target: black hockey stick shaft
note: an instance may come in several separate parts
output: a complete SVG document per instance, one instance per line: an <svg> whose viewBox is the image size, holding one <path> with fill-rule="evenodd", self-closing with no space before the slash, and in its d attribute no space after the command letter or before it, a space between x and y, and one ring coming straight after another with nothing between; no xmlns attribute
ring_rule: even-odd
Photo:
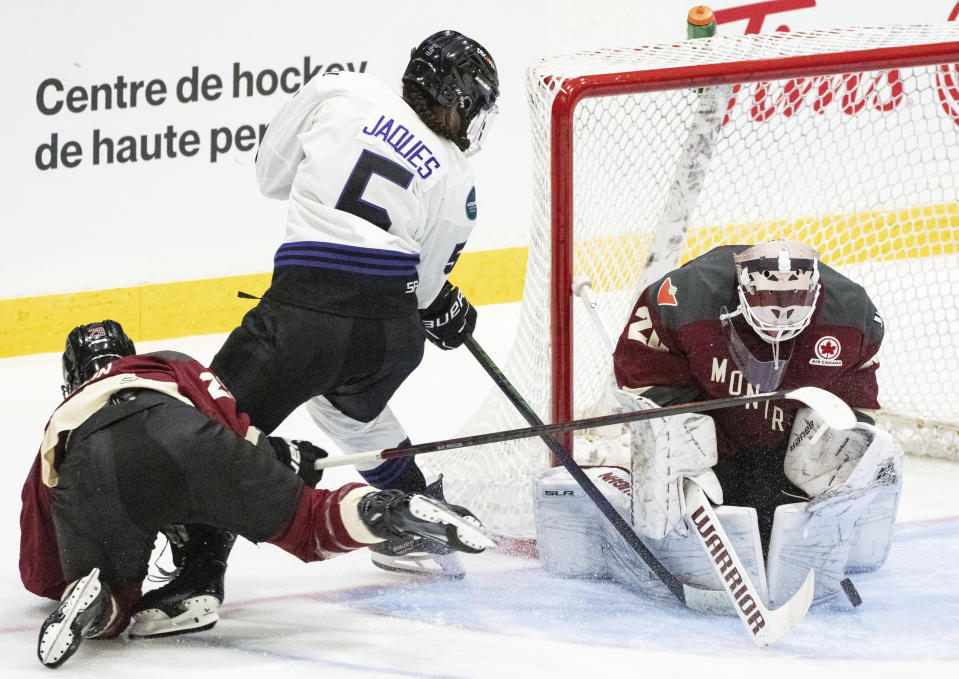
<svg viewBox="0 0 959 679"><path fill-rule="evenodd" d="M650 551L632 528L606 498L575 461L569 451L550 434L544 430L538 434L550 450L607 519L647 565L679 600L685 604L686 598L683 585ZM546 427L542 421L471 335L466 338L465 345L517 410L532 427Z"/></svg>
<svg viewBox="0 0 959 679"><path fill-rule="evenodd" d="M361 460L365 461L382 460L450 450L555 434L570 431L623 424L635 421L666 417L687 413L698 413L716 409L742 406L761 401L795 398L802 401L801 390L784 390L774 392L758 393L713 400L688 403L573 420L550 424L540 424L522 428L466 436L367 453L359 453L319 459L316 463L317 469L354 464Z"/></svg>

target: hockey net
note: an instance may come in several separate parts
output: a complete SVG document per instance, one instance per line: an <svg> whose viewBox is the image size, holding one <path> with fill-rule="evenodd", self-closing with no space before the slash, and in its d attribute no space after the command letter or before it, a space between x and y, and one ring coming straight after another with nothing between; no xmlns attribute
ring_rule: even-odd
<svg viewBox="0 0 959 679"><path fill-rule="evenodd" d="M716 246L789 236L817 247L824 261L864 286L884 317L886 334L880 357L880 425L890 429L908 453L959 459L959 254L959 25L899 26L711 38L650 47L599 50L540 60L527 72L534 159L534 207L521 318L509 359L500 367L544 422L608 413L612 368L607 346L583 305L570 292L574 277L589 278L605 328L618 335L642 286L669 269ZM551 464L548 449L537 438L427 457L426 465L444 473L448 497L469 506L501 535L532 536L531 478ZM582 463L621 463L625 433L608 429L576 436L575 455ZM526 427L526 423L495 389L470 425L470 433Z"/></svg>

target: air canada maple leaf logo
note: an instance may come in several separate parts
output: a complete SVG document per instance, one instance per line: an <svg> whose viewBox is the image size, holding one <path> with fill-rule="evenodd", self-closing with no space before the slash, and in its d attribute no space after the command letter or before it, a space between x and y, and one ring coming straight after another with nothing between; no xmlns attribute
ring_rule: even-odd
<svg viewBox="0 0 959 679"><path fill-rule="evenodd" d="M841 346L836 338L829 336L827 336L820 339L817 343L815 349L817 356L823 359L835 359L840 352Z"/></svg>
<svg viewBox="0 0 959 679"><path fill-rule="evenodd" d="M672 285L671 280L668 276L660 287L657 296L657 304L661 306L678 306L676 295L678 291L676 287Z"/></svg>
<svg viewBox="0 0 959 679"><path fill-rule="evenodd" d="M809 363L813 365L826 366L841 366L843 361L839 360L841 349L841 345L838 339L833 336L822 336L816 343L814 349L817 358L810 359Z"/></svg>

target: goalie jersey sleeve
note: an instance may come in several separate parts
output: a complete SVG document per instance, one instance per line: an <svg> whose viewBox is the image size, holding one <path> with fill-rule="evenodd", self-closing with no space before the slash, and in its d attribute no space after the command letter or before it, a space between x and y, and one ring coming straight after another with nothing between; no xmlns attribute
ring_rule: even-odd
<svg viewBox="0 0 959 679"><path fill-rule="evenodd" d="M159 352L152 354L131 355L110 363L61 403L48 422L42 443L22 490L20 524L21 531L19 563L22 581L27 590L44 597L59 599L66 585L62 571L53 520L50 488L57 484L57 468L67 453L66 446L70 432L82 425L103 407L114 393L127 389L148 389L161 392L191 405L240 436L255 442L260 432L251 426L247 415L237 412L235 400L206 367L188 356L175 352Z"/></svg>
<svg viewBox="0 0 959 679"><path fill-rule="evenodd" d="M730 397L760 392L757 387L748 383L731 356L719 316L725 311L734 311L738 304L733 255L747 246L724 246L710 251L663 277L644 290L619 338L614 354L614 370L618 387L639 391L660 403ZM822 291L809 326L794 340L792 354L779 389L813 386L829 390L857 409L878 409L877 355L883 336L883 322L864 289L824 264L820 265ZM720 453L746 448L784 452L798 402L781 400L712 411L720 441ZM771 348L739 316L732 321L751 352L762 360L772 360Z"/></svg>
<svg viewBox="0 0 959 679"><path fill-rule="evenodd" d="M472 172L461 150L429 129L399 96L372 75L343 73L314 78L278 112L270 124L258 150L256 168L259 187L264 196L289 201L285 241L275 254L272 296L289 303L330 312L363 317L397 317L429 305L437 295L470 234L477 216Z"/></svg>

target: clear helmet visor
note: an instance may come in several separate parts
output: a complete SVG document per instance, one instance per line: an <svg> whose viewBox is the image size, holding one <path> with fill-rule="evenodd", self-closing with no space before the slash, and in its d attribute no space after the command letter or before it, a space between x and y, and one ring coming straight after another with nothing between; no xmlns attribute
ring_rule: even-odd
<svg viewBox="0 0 959 679"><path fill-rule="evenodd" d="M487 108L480 110L471 120L467 128L466 136L470 143L468 148L464 152L467 157L471 156L480 150L498 113L498 107L495 103Z"/></svg>
<svg viewBox="0 0 959 679"><path fill-rule="evenodd" d="M742 307L730 314L724 306L721 310L720 317L728 349L734 362L741 372L746 382L758 388L760 392L768 392L776 390L781 382L791 357L792 345L788 345L785 356L779 356L778 344L774 344L774 358L770 361L764 361L754 356L742 340L735 327L732 319L741 313Z"/></svg>

